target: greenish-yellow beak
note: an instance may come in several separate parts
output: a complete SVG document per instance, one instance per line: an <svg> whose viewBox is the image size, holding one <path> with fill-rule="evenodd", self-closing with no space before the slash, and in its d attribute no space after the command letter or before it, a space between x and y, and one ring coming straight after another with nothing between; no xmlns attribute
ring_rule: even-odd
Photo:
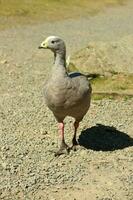
<svg viewBox="0 0 133 200"><path fill-rule="evenodd" d="M48 48L48 43L45 39L45 42L44 40L38 48L40 49L44 48L44 49Z"/></svg>

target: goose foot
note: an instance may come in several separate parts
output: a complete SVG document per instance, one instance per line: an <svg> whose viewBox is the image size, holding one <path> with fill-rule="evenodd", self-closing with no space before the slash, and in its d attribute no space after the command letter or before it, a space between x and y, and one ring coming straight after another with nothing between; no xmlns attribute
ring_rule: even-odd
<svg viewBox="0 0 133 200"><path fill-rule="evenodd" d="M74 138L72 141L72 145L71 149L74 151L78 150L77 149L78 143L76 139Z"/></svg>
<svg viewBox="0 0 133 200"><path fill-rule="evenodd" d="M59 156L63 154L69 154L70 150L69 146L64 142L62 142L60 148L55 154L55 156Z"/></svg>

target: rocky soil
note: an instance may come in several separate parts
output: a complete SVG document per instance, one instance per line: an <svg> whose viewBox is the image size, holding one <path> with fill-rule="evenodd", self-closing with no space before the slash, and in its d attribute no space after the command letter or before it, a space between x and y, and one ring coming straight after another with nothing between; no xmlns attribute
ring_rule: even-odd
<svg viewBox="0 0 133 200"><path fill-rule="evenodd" d="M78 133L79 149L75 152L71 151L69 155L63 155L55 158L54 153L58 147L58 135L57 124L52 114L46 107L43 100L43 84L52 63L52 53L41 51L37 49L44 36L56 34L64 37L67 43L69 52L75 52L87 44L92 39L99 40L102 36L104 40L113 40L124 35L133 33L133 26L131 26L131 20L133 4L124 7L113 8L92 18L76 20L71 20L54 23L46 23L35 26L25 26L0 32L0 135L0 199L3 200L57 200L86 200L90 199L95 200L133 200L133 168L132 164L133 160L133 98L112 100L110 99L105 99L97 101L92 101L90 109L81 124ZM70 145L73 132L72 119L66 118L65 134L67 143Z"/></svg>
<svg viewBox="0 0 133 200"><path fill-rule="evenodd" d="M32 90L28 95L19 93L17 97L13 95L4 94L1 102L1 113L0 111L2 125L1 130L1 161L0 170L1 176L0 191L1 199L60 199L88 199L88 197L92 199L122 199L122 198L130 200L133 198L133 171L132 167L133 157L133 138L132 128L133 120L133 107L132 100L123 101L121 100L111 100L93 101L90 110L82 122L79 130L78 139L80 146L76 152L71 151L69 155L63 155L58 158L54 156L54 152L58 149L58 142L57 125L52 115L46 107L41 104L42 96L38 93ZM66 140L68 144L71 144L72 132L72 120L68 118L66 121Z"/></svg>
<svg viewBox="0 0 133 200"><path fill-rule="evenodd" d="M124 37L117 41L108 41L110 42L105 41L91 42L87 45L87 47L82 49L75 53L71 59L71 62L75 65L77 69L83 73L87 73L87 72L91 73L95 73L103 75L105 74L105 75L109 73L118 73L133 74L133 49L132 45L133 41L133 35L129 35L129 36Z"/></svg>

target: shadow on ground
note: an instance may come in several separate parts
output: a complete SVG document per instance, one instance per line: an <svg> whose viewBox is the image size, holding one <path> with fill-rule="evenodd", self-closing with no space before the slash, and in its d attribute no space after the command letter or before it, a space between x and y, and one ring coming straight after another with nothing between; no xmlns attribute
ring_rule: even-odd
<svg viewBox="0 0 133 200"><path fill-rule="evenodd" d="M101 124L97 124L97 125L87 129L81 132L81 133L78 140L79 144L80 145L88 149L90 149L98 151L112 151L120 149L123 149L130 146L133 146L133 138L132 138L125 133L120 131L113 127L107 126Z"/></svg>

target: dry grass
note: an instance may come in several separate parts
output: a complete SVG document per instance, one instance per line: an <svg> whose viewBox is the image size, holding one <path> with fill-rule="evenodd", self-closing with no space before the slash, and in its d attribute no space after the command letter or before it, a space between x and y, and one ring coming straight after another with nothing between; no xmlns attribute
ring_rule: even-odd
<svg viewBox="0 0 133 200"><path fill-rule="evenodd" d="M82 0L84 1L76 0L70 0L66 1L62 0L37 0L39 1L33 0L25 0L21 1L15 0L0 0L0 14L1 18L0 23L0 29L4 29L19 24L35 23L39 21L45 21L62 20L62 19L78 17L88 15L93 15L97 13L100 10L107 5L112 5L110 6L117 5L123 5L123 3L127 0L95 0L97 1L89 0Z"/></svg>
<svg viewBox="0 0 133 200"><path fill-rule="evenodd" d="M108 77L99 77L95 79L92 80L93 93L94 99L109 98L122 98L124 97L126 99L132 97L133 97L133 76L132 74L128 75L123 74L119 73Z"/></svg>
<svg viewBox="0 0 133 200"><path fill-rule="evenodd" d="M93 88L95 92L97 91L99 92L103 92L101 91L107 92L105 91L112 93L110 92L114 92L133 94L133 75L127 75L119 73L119 74L114 75L107 77L100 77L93 80L92 81Z"/></svg>

